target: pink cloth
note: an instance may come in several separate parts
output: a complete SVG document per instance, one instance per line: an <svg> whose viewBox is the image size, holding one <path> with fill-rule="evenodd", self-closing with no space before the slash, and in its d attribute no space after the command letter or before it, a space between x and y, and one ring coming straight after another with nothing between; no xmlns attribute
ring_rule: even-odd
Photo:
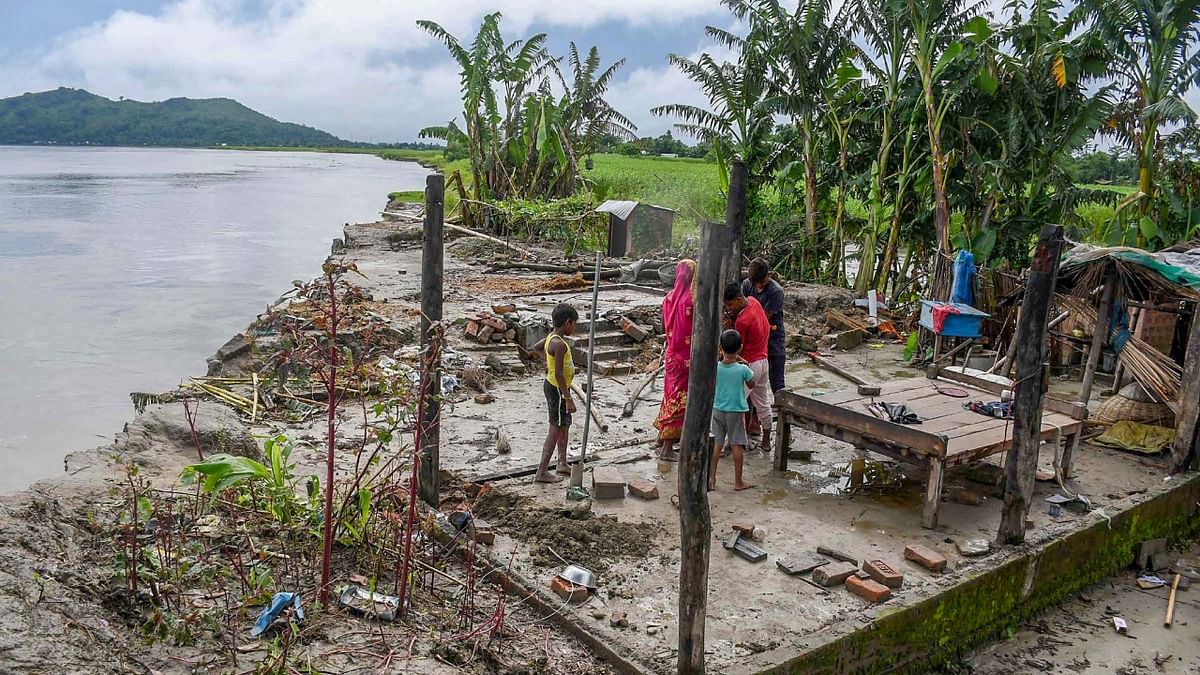
<svg viewBox="0 0 1200 675"><path fill-rule="evenodd" d="M950 304L942 304L936 305L931 309L931 316L933 324L933 332L938 335L942 333L947 316L961 314L959 309Z"/></svg>
<svg viewBox="0 0 1200 675"><path fill-rule="evenodd" d="M662 440L676 440L680 438L686 406L686 399L689 380L691 343L695 297L694 292L695 261L684 259L677 264L674 287L663 300L663 324L667 342L664 358L664 396L655 425Z"/></svg>

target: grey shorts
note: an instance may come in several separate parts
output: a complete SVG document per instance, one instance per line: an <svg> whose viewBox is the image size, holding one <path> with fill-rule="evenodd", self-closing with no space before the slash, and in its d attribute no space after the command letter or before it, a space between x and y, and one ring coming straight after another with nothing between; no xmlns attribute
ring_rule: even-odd
<svg viewBox="0 0 1200 675"><path fill-rule="evenodd" d="M711 433L714 438L714 446L733 445L739 445L744 446L748 445L748 438L745 426L744 417L745 413L739 412L726 412L714 410L711 423Z"/></svg>

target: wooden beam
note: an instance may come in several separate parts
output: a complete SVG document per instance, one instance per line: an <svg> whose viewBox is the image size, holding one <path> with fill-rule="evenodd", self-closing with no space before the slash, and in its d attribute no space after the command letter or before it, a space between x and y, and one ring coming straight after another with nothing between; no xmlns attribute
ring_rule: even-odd
<svg viewBox="0 0 1200 675"><path fill-rule="evenodd" d="M932 366L927 369L927 377L945 379L957 382L998 395L1009 390L1008 386L968 374ZM1044 409L1063 414L1079 420L1086 419L1088 413L1086 406L1076 402L1070 402L1046 395L1043 400Z"/></svg>
<svg viewBox="0 0 1200 675"><path fill-rule="evenodd" d="M421 274L421 310L420 329L422 353L427 359L430 351L441 352L441 336L432 334L439 330L443 314L444 236L444 176L436 173L427 177L425 196L426 201ZM440 438L440 414L441 370L440 357L430 362L431 369L425 390L420 393L424 399L424 417L419 423L423 425L418 482L419 495L424 502L436 508L439 500Z"/></svg>
<svg viewBox="0 0 1200 675"><path fill-rule="evenodd" d="M705 628L708 587L708 567L712 526L707 490L710 444L709 433L716 382L717 348L723 313L722 294L732 248L732 228L712 223L704 223L696 276L696 294L694 306L688 401L681 439L678 484L681 547L677 673L700 674L705 672ZM744 201L745 193L743 183L737 191L731 184L730 199L740 194ZM744 182L746 174L743 164L741 170L733 175Z"/></svg>
<svg viewBox="0 0 1200 675"><path fill-rule="evenodd" d="M747 200L748 172L746 164L741 161L733 161L730 170L730 181L726 211L726 226L729 231L729 255L725 256L720 276L724 283L740 281L745 232L748 222L748 204Z"/></svg>
<svg viewBox="0 0 1200 675"><path fill-rule="evenodd" d="M1179 402L1176 433L1171 455L1171 468L1174 473L1188 469L1189 462L1195 468L1200 455L1197 451L1197 432L1200 427L1200 312L1192 316L1188 343L1186 348Z"/></svg>
<svg viewBox="0 0 1200 675"><path fill-rule="evenodd" d="M1108 340L1110 312L1114 295L1116 280L1115 274L1110 272L1106 278L1103 288L1096 324L1094 328L1088 359L1079 394L1078 401L1088 407L1095 374L1104 346Z"/></svg>
<svg viewBox="0 0 1200 675"><path fill-rule="evenodd" d="M1024 542L1026 517L1031 503L1035 482L1042 424L1043 388L1046 372L1043 365L1047 355L1048 314L1056 285L1063 234L1061 226L1046 224L1042 229L1026 285L1026 294L1022 305L1017 335L1022 336L1015 355L1017 374L1013 410L1014 415L1012 449L1005 459L1005 474L1004 507L997 540L1002 544L1018 544Z"/></svg>

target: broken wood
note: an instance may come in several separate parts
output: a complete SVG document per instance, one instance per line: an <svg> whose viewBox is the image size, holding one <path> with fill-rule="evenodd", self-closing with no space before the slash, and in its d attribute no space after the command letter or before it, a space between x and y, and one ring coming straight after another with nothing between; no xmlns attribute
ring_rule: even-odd
<svg viewBox="0 0 1200 675"><path fill-rule="evenodd" d="M1169 628L1172 624L1177 591L1180 583L1181 575L1175 573L1171 586L1164 622L1164 626Z"/></svg>
<svg viewBox="0 0 1200 675"><path fill-rule="evenodd" d="M814 351L806 353L812 362L858 385L870 385L867 381L843 368L825 357Z"/></svg>
<svg viewBox="0 0 1200 675"><path fill-rule="evenodd" d="M1093 333L1088 359L1079 394L1078 400L1085 405L1089 405L1091 391L1095 375L1103 349L1109 338L1110 309L1113 301L1116 282L1116 275L1110 272L1105 281Z"/></svg>
<svg viewBox="0 0 1200 675"><path fill-rule="evenodd" d="M595 406L591 406L587 412L590 413L590 418L595 422L602 432L607 433L609 428L608 424L601 413ZM588 400L587 395L574 381L571 385L572 392L582 400Z"/></svg>
<svg viewBox="0 0 1200 675"><path fill-rule="evenodd" d="M1026 293L1020 312L1017 333L1021 339L1016 351L1017 378L1013 408L1012 450L1007 455L1005 465L1004 507L997 541L1002 544L1018 544L1024 542L1027 516L1033 495L1041 437L1043 405L1043 387L1047 375L1043 367L1047 352L1048 315L1057 279L1063 235L1061 226L1047 224L1042 228L1026 287Z"/></svg>
<svg viewBox="0 0 1200 675"><path fill-rule="evenodd" d="M637 402L643 390L663 372L665 365L660 365L657 369L641 382L635 389L629 399L624 406L622 413L622 417L631 417Z"/></svg>
<svg viewBox="0 0 1200 675"><path fill-rule="evenodd" d="M520 478L534 475L540 466L536 463L531 463L507 469L469 477L463 481L467 483L480 484L515 478ZM592 456L584 464L589 467L598 467L625 464L649 459L652 455L646 451L631 452L612 459L604 459L594 458L596 454L605 450L620 449L617 447L597 450L593 451ZM581 461L583 456L568 456L568 462L573 463ZM655 437L640 439L638 444L645 444L653 441Z"/></svg>

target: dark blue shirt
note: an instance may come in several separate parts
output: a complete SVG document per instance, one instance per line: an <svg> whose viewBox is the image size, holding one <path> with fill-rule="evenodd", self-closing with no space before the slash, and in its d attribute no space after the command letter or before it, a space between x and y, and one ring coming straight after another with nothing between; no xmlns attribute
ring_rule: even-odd
<svg viewBox="0 0 1200 675"><path fill-rule="evenodd" d="M768 340L768 354L781 355L785 353L785 332L783 318L784 295L782 287L772 278L760 292L750 280L746 279L743 283L743 295L755 298L762 306L770 325L770 332Z"/></svg>

